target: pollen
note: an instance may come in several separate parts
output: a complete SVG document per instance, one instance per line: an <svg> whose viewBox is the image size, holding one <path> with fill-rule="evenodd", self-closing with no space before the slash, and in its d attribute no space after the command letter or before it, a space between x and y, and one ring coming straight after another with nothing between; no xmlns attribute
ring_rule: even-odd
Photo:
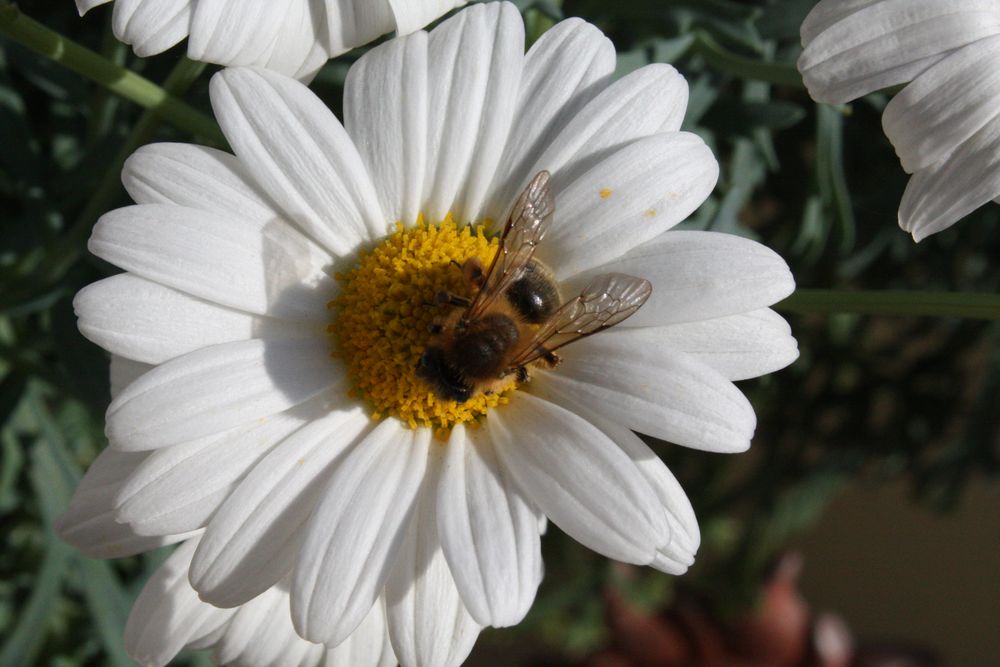
<svg viewBox="0 0 1000 667"><path fill-rule="evenodd" d="M478 394L462 404L439 399L426 382L416 375L418 361L433 337L429 329L436 318L446 315L450 306L434 305L435 295L442 289L457 295L470 296L460 267L468 258L477 257L487 267L498 249L498 240L487 236L485 225L456 225L450 215L438 224L429 224L420 219L414 227L397 223L395 232L360 257L354 270L335 275L341 287L341 294L328 305L334 317L328 328L334 343L334 354L345 362L350 377L352 395L368 404L374 419L396 417L413 428L429 427L442 437L456 424L477 421L491 408L505 403L516 382L513 377L501 390L490 394Z"/></svg>

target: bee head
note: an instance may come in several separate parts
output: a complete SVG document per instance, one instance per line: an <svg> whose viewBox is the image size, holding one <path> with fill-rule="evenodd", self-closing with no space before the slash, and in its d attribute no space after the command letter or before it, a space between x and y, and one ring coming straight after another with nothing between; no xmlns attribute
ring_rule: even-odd
<svg viewBox="0 0 1000 667"><path fill-rule="evenodd" d="M426 381L431 387L439 398L443 400L450 400L463 403L472 397L472 387L465 383L461 376L447 363L443 348L432 346L427 348L418 361L416 368L417 376Z"/></svg>

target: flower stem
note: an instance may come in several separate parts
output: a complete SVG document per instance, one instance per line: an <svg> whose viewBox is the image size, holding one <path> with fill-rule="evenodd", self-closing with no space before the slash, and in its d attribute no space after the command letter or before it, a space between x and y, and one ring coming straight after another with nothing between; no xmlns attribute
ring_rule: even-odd
<svg viewBox="0 0 1000 667"><path fill-rule="evenodd" d="M216 143L224 142L217 123L211 118L178 99L151 81L111 61L97 53L61 35L23 14L17 5L7 0L0 0L0 34L48 58L126 98L156 113L166 121L200 138ZM188 61L187 67L195 67L195 63Z"/></svg>
<svg viewBox="0 0 1000 667"><path fill-rule="evenodd" d="M735 54L724 47L717 40L704 30L697 30L695 34L695 40L692 46L692 51L700 55L713 67L721 71L743 78L763 81L774 84L797 88L805 88L801 76L795 66L779 63L765 62Z"/></svg>
<svg viewBox="0 0 1000 667"><path fill-rule="evenodd" d="M990 320L1000 319L1000 295L979 293L904 291L871 291L798 289L793 295L775 305L776 309L794 313L813 314L851 313L858 314L901 316L953 317Z"/></svg>

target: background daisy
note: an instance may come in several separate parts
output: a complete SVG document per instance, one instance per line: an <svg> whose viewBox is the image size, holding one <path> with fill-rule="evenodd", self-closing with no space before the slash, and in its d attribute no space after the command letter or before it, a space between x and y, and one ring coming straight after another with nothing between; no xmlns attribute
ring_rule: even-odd
<svg viewBox="0 0 1000 667"><path fill-rule="evenodd" d="M465 0L368 0L360 3L349 0L285 0L263 1L229 0L119 0L114 4L113 25L115 36L131 46L139 57L147 57L164 51L188 38L187 54L191 59L224 65L257 65L300 78L310 78L329 59L372 41L385 33L407 34L421 28L455 7L464 4ZM81 15L113 0L75 0Z"/></svg>
<svg viewBox="0 0 1000 667"><path fill-rule="evenodd" d="M899 208L899 225L919 241L950 226L984 204L1000 196L1000 179L996 156L1000 153L1000 125L997 120L997 66L1000 62L1000 9L994 3L965 0L943 3L932 0L876 0L872 1L822 0L811 12L801 27L804 50L798 64L811 95L819 102L842 104L872 92L901 84L907 84L884 109L883 126L907 173L913 174Z"/></svg>

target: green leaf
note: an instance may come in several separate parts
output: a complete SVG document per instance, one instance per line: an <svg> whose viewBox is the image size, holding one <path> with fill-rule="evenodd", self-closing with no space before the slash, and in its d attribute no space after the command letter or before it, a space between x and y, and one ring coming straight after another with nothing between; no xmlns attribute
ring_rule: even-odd
<svg viewBox="0 0 1000 667"><path fill-rule="evenodd" d="M749 103L744 105L745 120L748 127L753 128L762 128L770 130L782 130L792 127L806 117L806 110L794 103L783 101L767 101L769 102Z"/></svg>
<svg viewBox="0 0 1000 667"><path fill-rule="evenodd" d="M123 640L125 625L131 605L131 601L107 562L81 557L77 561L77 565L81 572L84 591L88 608L100 634L103 646L112 664L121 667L132 667L134 663L125 652Z"/></svg>
<svg viewBox="0 0 1000 667"><path fill-rule="evenodd" d="M41 650L48 630L49 622L57 606L68 568L74 556L72 549L58 540L51 531L52 520L68 504L73 482L66 479L64 465L59 462L60 443L44 436L32 446L30 477L35 496L39 501L48 536L46 554L38 574L34 580L31 597L20 613L17 625L0 652L0 667L19 667L32 664ZM48 431L37 396L30 389L27 396L26 421L44 431Z"/></svg>
<svg viewBox="0 0 1000 667"><path fill-rule="evenodd" d="M15 372L7 375L0 382L0 427L4 426L19 403L27 385L26 377L20 373Z"/></svg>
<svg viewBox="0 0 1000 667"><path fill-rule="evenodd" d="M798 41L802 22L810 11L816 4L815 0L771 0L763 10L756 24L762 36L767 39L778 39Z"/></svg>
<svg viewBox="0 0 1000 667"><path fill-rule="evenodd" d="M834 221L840 233L840 249L842 253L847 253L853 248L856 236L856 225L843 162L843 115L834 107L819 104L817 122L817 182L825 207L832 213Z"/></svg>
<svg viewBox="0 0 1000 667"><path fill-rule="evenodd" d="M70 547L59 542L54 537L50 540L48 550L32 586L32 593L27 603L20 612L17 624L0 649L0 667L24 667L34 663L43 646L48 628L48 621L58 603L67 567L73 555Z"/></svg>

